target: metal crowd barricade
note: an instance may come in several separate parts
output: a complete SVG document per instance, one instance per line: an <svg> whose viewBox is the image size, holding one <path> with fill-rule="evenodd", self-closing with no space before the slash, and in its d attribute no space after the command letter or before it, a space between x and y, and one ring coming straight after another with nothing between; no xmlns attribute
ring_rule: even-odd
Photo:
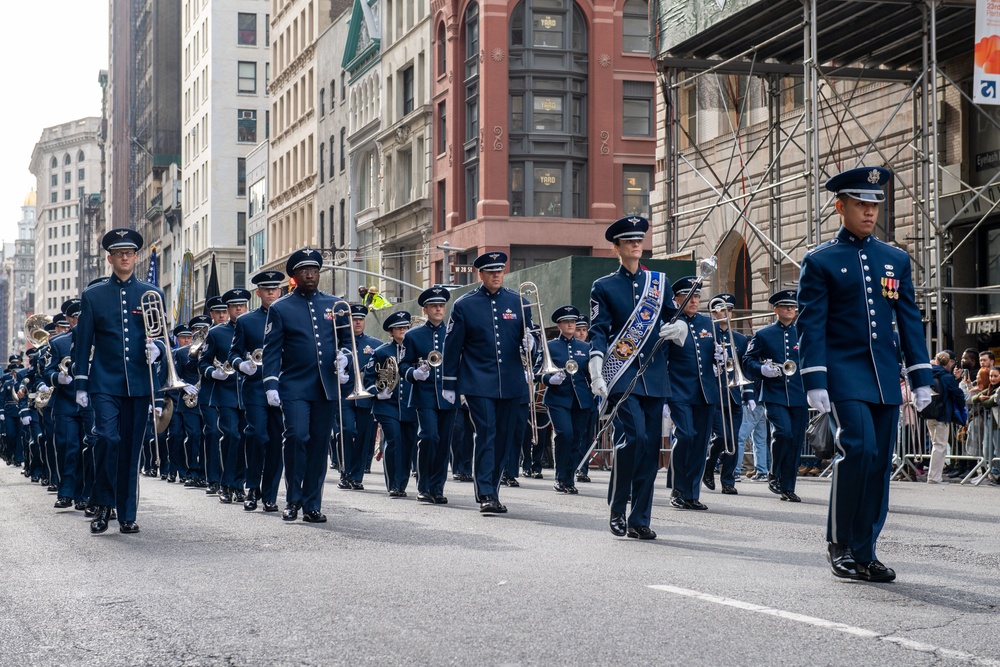
<svg viewBox="0 0 1000 667"><path fill-rule="evenodd" d="M589 461L589 465L603 470L610 470L614 453L615 431L613 423L603 433L596 447L592 450ZM662 426L662 443L659 452L659 462L661 468L666 468L668 464L673 442L672 435L672 421L668 418L664 418ZM596 426L599 433L608 421L608 415L602 415Z"/></svg>
<svg viewBox="0 0 1000 667"><path fill-rule="evenodd" d="M972 461L971 470L958 482L962 484L970 483L977 485L986 480L992 463L1000 457L1000 435L995 422L985 410L970 414L967 425L949 423L948 444L945 454L945 460L953 463L957 461ZM932 446L926 420L919 416L912 404L902 405L893 460L895 468L891 480L906 479L914 482L923 471L923 466L929 463Z"/></svg>

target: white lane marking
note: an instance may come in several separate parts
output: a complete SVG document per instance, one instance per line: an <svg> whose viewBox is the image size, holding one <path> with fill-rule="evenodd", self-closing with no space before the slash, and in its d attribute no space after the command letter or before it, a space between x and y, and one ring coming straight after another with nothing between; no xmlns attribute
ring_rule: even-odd
<svg viewBox="0 0 1000 667"><path fill-rule="evenodd" d="M906 649L934 655L944 658L990 667L1000 667L1000 661L957 650L945 648L895 635L887 635L871 630L825 619L805 615L729 598L718 596L678 587L666 585L650 585L649 588L704 601L767 615L836 631L862 638L878 640L894 644Z"/></svg>

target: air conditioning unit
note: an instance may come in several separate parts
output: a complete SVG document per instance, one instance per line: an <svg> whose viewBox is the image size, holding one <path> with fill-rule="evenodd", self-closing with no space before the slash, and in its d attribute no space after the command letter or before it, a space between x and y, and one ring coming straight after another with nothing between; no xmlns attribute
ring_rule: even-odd
<svg viewBox="0 0 1000 667"><path fill-rule="evenodd" d="M241 110L239 117L242 120L253 120L255 117L255 112L251 110Z"/></svg>

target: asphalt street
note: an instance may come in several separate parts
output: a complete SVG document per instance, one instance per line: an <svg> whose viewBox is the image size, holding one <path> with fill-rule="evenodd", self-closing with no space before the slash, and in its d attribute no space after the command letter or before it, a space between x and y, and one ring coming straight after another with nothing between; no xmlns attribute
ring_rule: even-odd
<svg viewBox="0 0 1000 667"><path fill-rule="evenodd" d="M341 491L330 473L323 502L328 524L284 523L279 514L247 513L237 504L225 506L202 491L143 477L138 518L142 533L90 535L82 512L52 509L54 497L6 466L0 470L0 661L5 665L628 665L1000 665L1000 542L995 535L1000 489L893 482L890 516L879 547L880 558L899 573L896 583L880 585L834 579L824 558L828 480L800 479L801 504L783 503L762 484L740 482L738 497L704 491L707 513L671 509L660 473L653 513L654 542L616 538L607 530L607 473L599 472L572 497L554 493L550 474L501 493L508 515L480 516L469 483L448 482L446 507L417 504L412 483L409 498L388 499L379 472L366 478L366 491Z"/></svg>

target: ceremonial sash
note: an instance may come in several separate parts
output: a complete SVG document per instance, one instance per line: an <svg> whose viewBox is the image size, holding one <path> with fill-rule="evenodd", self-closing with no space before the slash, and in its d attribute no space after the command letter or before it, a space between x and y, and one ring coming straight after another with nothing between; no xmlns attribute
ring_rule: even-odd
<svg viewBox="0 0 1000 667"><path fill-rule="evenodd" d="M664 295L661 286L662 278L660 272L648 271L648 277L642 294L628 321L609 346L602 368L602 376L610 390L634 360L654 330L662 308Z"/></svg>

